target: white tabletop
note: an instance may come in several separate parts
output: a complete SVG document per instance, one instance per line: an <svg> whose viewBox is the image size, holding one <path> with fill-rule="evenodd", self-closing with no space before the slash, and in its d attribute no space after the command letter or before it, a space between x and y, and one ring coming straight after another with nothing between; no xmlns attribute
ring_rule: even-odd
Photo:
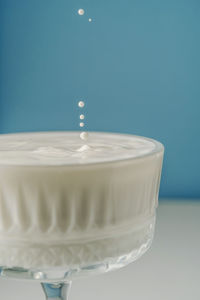
<svg viewBox="0 0 200 300"><path fill-rule="evenodd" d="M74 281L70 297L70 300L123 300L196 300L200 300L200 201L193 201L188 199L184 201L178 200L177 201L171 200L161 202L158 211L155 238L152 247L142 258L128 266L120 270L102 275ZM4 280L0 280L0 299L11 300L44 300L45 298L38 284Z"/></svg>

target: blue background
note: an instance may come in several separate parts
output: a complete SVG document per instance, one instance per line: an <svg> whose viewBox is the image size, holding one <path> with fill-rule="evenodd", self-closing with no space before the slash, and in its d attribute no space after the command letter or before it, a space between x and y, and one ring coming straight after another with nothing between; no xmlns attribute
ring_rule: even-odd
<svg viewBox="0 0 200 300"><path fill-rule="evenodd" d="M160 140L165 146L165 157L160 197L200 197L200 119L200 0L194 0L86 0L0 0L0 132L4 133L21 131L56 130L78 130L79 114L77 103L80 99L85 100L86 126L88 130L123 132L146 136ZM77 11L80 7L85 9L85 16L78 16ZM88 22L88 18L92 18L92 22Z"/></svg>

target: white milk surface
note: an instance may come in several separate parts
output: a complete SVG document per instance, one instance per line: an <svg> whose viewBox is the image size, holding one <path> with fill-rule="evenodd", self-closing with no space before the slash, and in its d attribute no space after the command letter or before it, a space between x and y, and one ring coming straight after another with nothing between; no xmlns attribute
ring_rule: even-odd
<svg viewBox="0 0 200 300"><path fill-rule="evenodd" d="M7 165L67 165L76 164L99 163L139 157L153 153L156 150L162 148L161 144L153 140L137 136L121 134L100 133L90 132L87 142L80 139L80 133L76 132L42 132L38 133L5 134L0 136L0 164Z"/></svg>

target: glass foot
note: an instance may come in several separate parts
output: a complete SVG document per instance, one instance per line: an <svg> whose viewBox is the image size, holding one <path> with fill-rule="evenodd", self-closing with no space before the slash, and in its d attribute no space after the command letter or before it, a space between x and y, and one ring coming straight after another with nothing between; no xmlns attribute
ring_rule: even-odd
<svg viewBox="0 0 200 300"><path fill-rule="evenodd" d="M43 289L46 297L46 300L67 300L69 295L71 284L71 282L63 282L61 283L41 283Z"/></svg>

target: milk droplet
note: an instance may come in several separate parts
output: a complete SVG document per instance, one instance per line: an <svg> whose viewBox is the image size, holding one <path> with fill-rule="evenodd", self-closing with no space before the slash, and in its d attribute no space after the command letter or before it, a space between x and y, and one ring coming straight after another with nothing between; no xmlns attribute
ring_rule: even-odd
<svg viewBox="0 0 200 300"><path fill-rule="evenodd" d="M85 105L84 101L79 101L78 106L81 108L83 108Z"/></svg>
<svg viewBox="0 0 200 300"><path fill-rule="evenodd" d="M79 9L78 12L79 15L84 15L85 12L84 9Z"/></svg>
<svg viewBox="0 0 200 300"><path fill-rule="evenodd" d="M80 116L81 121L82 119L83 121L85 117L82 113Z"/></svg>
<svg viewBox="0 0 200 300"><path fill-rule="evenodd" d="M80 134L80 138L83 140L87 140L89 135L88 134L87 132L81 132Z"/></svg>
<svg viewBox="0 0 200 300"><path fill-rule="evenodd" d="M92 19L90 18L87 20L90 22L92 22Z"/></svg>
<svg viewBox="0 0 200 300"><path fill-rule="evenodd" d="M84 123L82 122L81 121L79 125L81 126L79 127L84 127Z"/></svg>

